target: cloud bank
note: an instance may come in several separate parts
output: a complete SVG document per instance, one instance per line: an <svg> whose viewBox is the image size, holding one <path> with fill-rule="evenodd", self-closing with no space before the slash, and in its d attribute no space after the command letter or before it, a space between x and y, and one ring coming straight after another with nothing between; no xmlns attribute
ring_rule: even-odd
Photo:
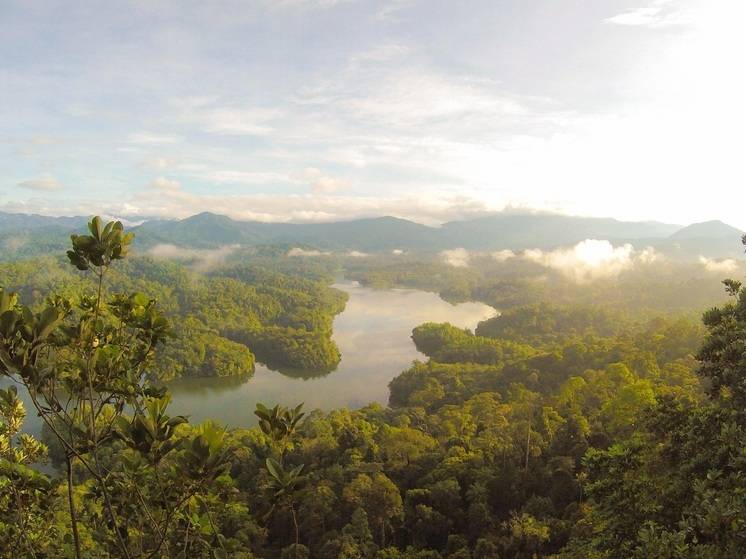
<svg viewBox="0 0 746 559"><path fill-rule="evenodd" d="M626 26L634 26L656 28L687 25L692 23L692 17L688 10L681 7L680 2L673 0L654 0L647 5L640 7L615 15L604 20L607 23Z"/></svg>
<svg viewBox="0 0 746 559"><path fill-rule="evenodd" d="M490 253L486 255L498 262L505 262L512 259L518 259L531 262L556 271L568 278L579 283L615 277L624 271L632 269L635 265L647 265L662 258L651 246L637 251L630 243L615 247L609 240L587 239L571 247L558 248L554 250L529 249L519 253L506 249ZM463 248L443 251L439 254L442 261L454 267L468 267L474 256L484 256L484 253L473 253Z"/></svg>
<svg viewBox="0 0 746 559"><path fill-rule="evenodd" d="M294 247L289 250L286 254L286 256L291 257L313 257L328 256L332 254L331 252L322 251L315 249L303 249L298 247Z"/></svg>
<svg viewBox="0 0 746 559"><path fill-rule="evenodd" d="M543 251L539 249L528 250L523 253L522 258L555 270L575 281L581 283L594 280L613 277L633 267L635 262L635 252L631 243L616 247L606 240L587 239L570 248L561 248L550 251Z"/></svg>
<svg viewBox="0 0 746 559"><path fill-rule="evenodd" d="M516 258L516 254L511 250L506 249L490 253L493 259L499 262L504 262L512 258Z"/></svg>
<svg viewBox="0 0 746 559"><path fill-rule="evenodd" d="M6 177L6 208L57 215L106 212L121 215L181 217L207 210L237 218L270 221L318 221L387 214L435 222L462 217L476 209L428 203L464 193L495 210L508 203L580 214L686 222L720 218L744 226L740 136L746 122L744 72L738 72L746 41L743 31L746 3L732 0L631 0L623 2L567 2L560 11L551 0L482 2L465 11L460 3L401 0L265 0L227 3L229 10L208 3L134 2L125 17L115 9L89 10L84 3L69 3L66 10L41 10L32 2L11 2L3 12L3 21L13 32L0 35L4 74L3 133L0 163ZM180 196L142 197L135 191L164 173L181 184ZM49 183L25 181L51 169L66 186L63 196L49 192ZM252 37L252 56L235 55L248 36ZM679 189L691 189L691 195L670 204Z"/></svg>
<svg viewBox="0 0 746 559"><path fill-rule="evenodd" d="M225 263L229 257L239 249L240 245L228 245L214 249L197 249L181 247L173 244L164 243L156 245L147 251L148 255L154 258L184 261L190 261L193 269L200 272L207 272Z"/></svg>
<svg viewBox="0 0 746 559"><path fill-rule="evenodd" d="M143 218L184 218L206 211L228 216L237 220L271 222L295 222L299 223L341 221L359 218L387 215L433 225L453 220L467 219L486 215L504 206L490 206L478 200L462 196L438 195L393 197L328 194L197 194L187 191L177 180L160 177L152 181L149 186L128 200L120 201L116 198L93 200L53 201L47 198L37 197L21 201L7 202L0 207L6 212L37 213L55 216L66 215L105 214Z"/></svg>
<svg viewBox="0 0 746 559"><path fill-rule="evenodd" d="M175 180L169 179L165 177L158 177L151 182L150 186L154 189L166 192L171 192L179 190L181 186L179 182Z"/></svg>
<svg viewBox="0 0 746 559"><path fill-rule="evenodd" d="M450 250L445 250L439 253L440 258L447 264L454 267L465 267L469 266L471 255L469 251L463 248L457 248Z"/></svg>
<svg viewBox="0 0 746 559"><path fill-rule="evenodd" d="M320 169L313 167L307 167L302 172L293 174L291 178L308 185L310 187L312 194L318 195L333 194L346 189L349 185L346 181L325 175Z"/></svg>
<svg viewBox="0 0 746 559"><path fill-rule="evenodd" d="M700 256L699 261L708 272L723 274L733 272L737 270L739 266L737 261L733 259L725 259L721 260L711 259L704 256Z"/></svg>
<svg viewBox="0 0 746 559"><path fill-rule="evenodd" d="M44 176L34 179L23 181L18 183L18 186L25 189L42 192L48 192L60 190L64 187L59 181L50 175L44 175Z"/></svg>

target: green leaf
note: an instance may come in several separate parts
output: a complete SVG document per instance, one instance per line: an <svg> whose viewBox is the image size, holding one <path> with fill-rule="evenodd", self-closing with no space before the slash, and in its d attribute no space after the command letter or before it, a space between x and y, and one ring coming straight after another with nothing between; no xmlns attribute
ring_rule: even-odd
<svg viewBox="0 0 746 559"><path fill-rule="evenodd" d="M277 461L270 457L268 457L265 462L267 470L275 479L280 480L282 479L282 472L283 474L282 467Z"/></svg>

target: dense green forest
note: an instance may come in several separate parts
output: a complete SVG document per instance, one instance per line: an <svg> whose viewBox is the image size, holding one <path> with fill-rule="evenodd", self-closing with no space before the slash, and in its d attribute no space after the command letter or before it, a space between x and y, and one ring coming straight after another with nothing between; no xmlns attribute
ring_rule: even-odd
<svg viewBox="0 0 746 559"><path fill-rule="evenodd" d="M571 307L595 307L612 308L637 315L646 314L651 317L660 314L683 313L697 313L723 299L717 275L706 270L697 261L664 259L648 266L636 266L617 275L595 281L579 282L567 275L523 259L496 260L489 254L477 255L471 258L468 266L451 266L436 255L414 254L408 259L370 259L365 262L347 262L347 276L366 285L377 288L399 287L419 289L438 293L446 300L454 302L477 300L501 310L549 302Z"/></svg>
<svg viewBox="0 0 746 559"><path fill-rule="evenodd" d="M324 280L310 280L272 270L237 265L196 277L180 266L128 256L131 238L120 225L93 220L88 234L74 237L68 264L56 259L4 265L0 282L0 371L29 392L34 409L25 411L14 385L0 393L0 555L4 557L216 557L422 559L524 559L729 558L741 556L745 543L746 483L743 478L746 437L746 290L736 281L724 282L728 300L697 318L691 309L723 287L691 285L693 297L657 317L669 272L634 296L631 286L574 286L545 277L539 298L536 278L499 277L451 268L465 284L461 294L501 303L502 314L481 324L475 333L446 324L425 323L413 331L413 340L428 361L416 362L391 382L389 406L371 405L360 410L304 411L298 402L258 406L256 428L227 430L212 422L196 425L168 413L168 391L151 382L154 370L167 378L218 367L228 375L253 361L248 350L293 355L312 363L318 354L331 356L331 318L345 302ZM42 442L22 432L25 413L39 414L46 427ZM420 270L418 280L436 290L455 284ZM370 282L404 283L400 272L378 270ZM49 476L36 468L48 456L61 475ZM684 278L670 285L671 300L686 294ZM609 299L602 309L589 303L594 295Z"/></svg>
<svg viewBox="0 0 746 559"><path fill-rule="evenodd" d="M330 279L324 276L308 279L263 267L259 269L236 264L206 273L196 273L184 264L147 257L132 257L109 271L107 279L112 292L141 292L154 299L172 323L172 341L160 349L150 371L154 377L163 380L196 376L250 375L253 371L255 358L271 366L330 371L339 363L339 351L331 338L333 317L344 308L347 294L329 287ZM35 308L42 305L47 294L52 293L74 299L93 292L95 286L91 278L72 268L61 259L49 256L0 264L0 285L19 294L23 301Z"/></svg>

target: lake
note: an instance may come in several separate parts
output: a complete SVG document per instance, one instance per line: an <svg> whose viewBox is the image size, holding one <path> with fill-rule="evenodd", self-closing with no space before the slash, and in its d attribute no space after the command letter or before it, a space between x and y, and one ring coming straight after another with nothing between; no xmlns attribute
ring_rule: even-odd
<svg viewBox="0 0 746 559"><path fill-rule="evenodd" d="M250 426L255 423L254 409L257 402L272 406L277 403L290 407L304 401L306 410L317 408L327 410L340 407L358 408L373 402L388 403L388 382L423 356L415 348L411 338L412 329L425 321L446 322L473 330L479 322L495 315L495 309L481 303L470 302L453 305L443 300L436 294L416 290L398 289L378 290L360 286L355 282L342 282L334 285L350 295L345 310L334 319L334 339L341 350L341 362L336 370L324 376L305 378L297 374L284 374L257 363L255 374L247 378L206 378L184 379L168 383L174 399L169 409L171 415L181 414L188 415L193 423L212 418L230 427ZM26 403L28 415L24 431L38 433L40 420L32 413L31 403Z"/></svg>

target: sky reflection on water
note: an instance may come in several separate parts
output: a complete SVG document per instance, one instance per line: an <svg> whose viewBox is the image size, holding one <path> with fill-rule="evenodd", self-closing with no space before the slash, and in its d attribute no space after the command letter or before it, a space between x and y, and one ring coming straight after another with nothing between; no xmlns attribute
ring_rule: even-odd
<svg viewBox="0 0 746 559"><path fill-rule="evenodd" d="M388 403L388 383L415 360L423 357L415 348L410 336L414 327L426 321L449 322L457 326L474 329L479 322L494 315L496 311L485 304L472 302L453 305L444 301L437 294L413 290L394 289L376 290L346 282L334 285L350 294L346 309L334 320L334 338L341 351L341 361L337 369L323 376L302 377L275 371L258 364L253 377L204 378L184 379L168 384L173 397L169 411L171 415L188 415L193 423L212 418L230 427L250 426L255 423L254 411L256 403L291 405L304 402L307 410L319 408L327 410L339 407L359 408L373 402ZM38 435L41 425L26 392L19 387L19 394L26 404L27 417L23 431ZM0 388L12 383L7 379L0 379Z"/></svg>
<svg viewBox="0 0 746 559"><path fill-rule="evenodd" d="M350 295L346 309L334 320L334 338L341 351L341 362L337 369L325 376L305 379L288 376L258 364L254 376L248 379L186 379L170 384L173 400L170 412L190 415L193 422L213 418L232 427L251 425L254 421L255 403L292 405L305 401L305 409L329 409L346 406L356 409L374 401L386 404L388 400L388 382L421 356L416 350L410 336L414 327L426 321L447 322L473 330L479 322L494 315L495 310L484 304L471 302L453 305L444 301L436 294L413 290L392 289L376 290L345 282L335 285Z"/></svg>

